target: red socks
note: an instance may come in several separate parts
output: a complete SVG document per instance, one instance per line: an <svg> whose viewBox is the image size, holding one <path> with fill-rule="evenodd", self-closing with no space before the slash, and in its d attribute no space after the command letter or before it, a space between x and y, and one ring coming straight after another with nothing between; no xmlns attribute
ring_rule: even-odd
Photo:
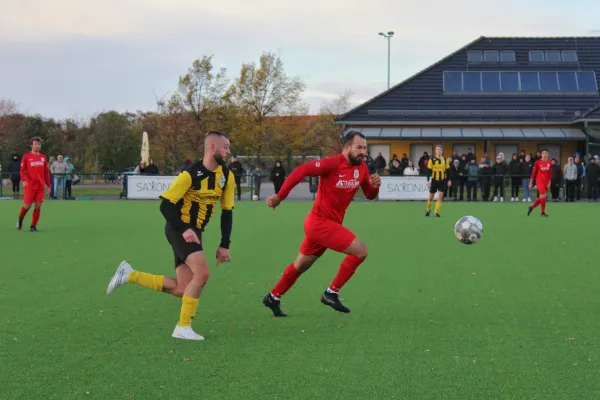
<svg viewBox="0 0 600 400"><path fill-rule="evenodd" d="M542 213L545 213L546 205L546 198L538 198L533 204L531 208L533 209L537 207L537 206L541 204L541 209Z"/></svg>
<svg viewBox="0 0 600 400"><path fill-rule="evenodd" d="M24 207L22 207L20 212L19 219L24 219L24 217L25 217L29 210Z"/></svg>
<svg viewBox="0 0 600 400"><path fill-rule="evenodd" d="M358 267L364 260L353 255L347 255L344 259L336 276L333 281L329 287L329 290L333 292L338 293L340 289L344 286L353 275Z"/></svg>
<svg viewBox="0 0 600 400"><path fill-rule="evenodd" d="M38 221L39 221L41 210L39 209L34 209L32 217L32 226L37 226Z"/></svg>
<svg viewBox="0 0 600 400"><path fill-rule="evenodd" d="M542 198L541 201L541 209L542 213L545 213L546 205L546 198Z"/></svg>
<svg viewBox="0 0 600 400"><path fill-rule="evenodd" d="M284 271L282 276L278 282L272 290L271 293L274 297L278 299L286 293L294 284L300 275L296 269L294 268L294 264L292 263Z"/></svg>

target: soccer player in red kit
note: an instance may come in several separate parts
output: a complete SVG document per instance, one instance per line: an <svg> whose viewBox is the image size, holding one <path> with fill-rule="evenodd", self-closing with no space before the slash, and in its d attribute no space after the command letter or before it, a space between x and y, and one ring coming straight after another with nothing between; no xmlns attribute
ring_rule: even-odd
<svg viewBox="0 0 600 400"><path fill-rule="evenodd" d="M528 217L536 207L541 204L541 216L548 217L545 211L546 205L547 192L550 186L551 182L552 163L548 158L549 154L547 149L543 149L541 155L542 158L535 162L529 185L529 189L532 189L532 182L536 182L537 189L540 195L533 204L533 205L528 208Z"/></svg>
<svg viewBox="0 0 600 400"><path fill-rule="evenodd" d="M275 209L289 194L293 188L307 176L319 176L320 180L316 200L311 211L306 218L304 224L305 237L296 260L288 266L277 284L262 300L263 304L270 309L276 317L286 317L280 308L280 299L294 284L300 275L308 270L314 263L328 249L346 254L337 274L330 286L321 296L321 302L340 312L348 313L351 311L341 303L338 295L339 291L352 276L367 256L367 247L348 229L342 225L345 214L357 191L361 187L367 199L375 199L378 195L381 182L378 175L369 175L368 167L363 161L367 154L367 143L364 135L352 130L344 137L344 146L342 154L307 163L297 168L291 173L278 193L267 198L267 205Z"/></svg>
<svg viewBox="0 0 600 400"><path fill-rule="evenodd" d="M44 193L45 185L50 190L50 175L47 156L40 153L41 145L41 139L35 136L31 141L32 152L27 153L22 157L20 173L24 188L24 205L21 209L17 224L17 228L21 231L24 218L34 202L35 204L30 231L37 232L37 224L39 220L41 211L41 206L44 201Z"/></svg>

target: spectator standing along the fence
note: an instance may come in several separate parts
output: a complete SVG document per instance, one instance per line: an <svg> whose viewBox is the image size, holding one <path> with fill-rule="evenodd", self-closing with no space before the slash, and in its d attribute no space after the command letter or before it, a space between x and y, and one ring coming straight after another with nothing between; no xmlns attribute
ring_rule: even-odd
<svg viewBox="0 0 600 400"><path fill-rule="evenodd" d="M600 167L596 158L592 157L588 166L587 165L586 174L588 182L588 199L591 203L591 201L597 201L599 197L600 185Z"/></svg>
<svg viewBox="0 0 600 400"><path fill-rule="evenodd" d="M239 202L241 199L241 181L246 172L242 164L238 159L236 155L232 158L232 162L229 166L229 170L233 173L237 189L237 196Z"/></svg>
<svg viewBox="0 0 600 400"><path fill-rule="evenodd" d="M390 176L401 176L403 173L400 162L397 158L395 158L390 162L389 171Z"/></svg>
<svg viewBox="0 0 600 400"><path fill-rule="evenodd" d="M149 163L145 168L144 166L144 174L149 175L157 175L159 174L159 170L157 166L155 164L153 159L151 159L150 158Z"/></svg>
<svg viewBox="0 0 600 400"><path fill-rule="evenodd" d="M509 164L509 174L511 178L511 202L519 201L519 188L521 184L522 177L521 176L521 167L520 163L518 159L517 153L514 153L511 160Z"/></svg>
<svg viewBox="0 0 600 400"><path fill-rule="evenodd" d="M448 197L450 199L454 199L454 201L458 201L457 196L460 184L460 162L458 159L454 160L448 156L447 163L452 165L447 172L447 177L451 184Z"/></svg>
<svg viewBox="0 0 600 400"><path fill-rule="evenodd" d="M585 175L585 167L581 160L579 153L576 153L576 155L574 159L574 163L577 168L577 177L576 181L575 192L576 200L579 201L581 200L582 179Z"/></svg>
<svg viewBox="0 0 600 400"><path fill-rule="evenodd" d="M282 165L281 161L277 160L271 172L271 180L274 185L275 194L279 193L280 190L283 185L286 176L286 172Z"/></svg>
<svg viewBox="0 0 600 400"><path fill-rule="evenodd" d="M505 191L504 184L504 179L508 171L508 167L505 161L503 160L502 153L496 158L496 163L493 168L494 180L494 201L498 201L499 198L502 203L504 200L504 195Z"/></svg>
<svg viewBox="0 0 600 400"><path fill-rule="evenodd" d="M73 176L74 166L70 158L66 156L65 160L64 160L67 166L66 168L65 183L65 196L63 196L67 199L71 199L72 197L72 186Z"/></svg>
<svg viewBox="0 0 600 400"><path fill-rule="evenodd" d="M459 196L459 200L462 201L464 200L464 193L467 181L467 169L469 162L466 154L463 154L460 159L459 162L459 183L460 187Z"/></svg>
<svg viewBox="0 0 600 400"><path fill-rule="evenodd" d="M406 168L404 169L403 174L406 176L418 176L419 174L419 169L415 167L412 161L408 161L408 164Z"/></svg>
<svg viewBox="0 0 600 400"><path fill-rule="evenodd" d="M421 175L426 176L428 175L428 170L427 166L429 161L429 156L427 152L424 152L422 157L419 159L418 163L418 167Z"/></svg>
<svg viewBox="0 0 600 400"><path fill-rule="evenodd" d="M8 169L7 171L10 175L10 179L12 184L13 198L18 200L20 189L20 180L21 182L20 173L20 167L21 161L20 163L19 155L15 153L12 157L8 164ZM0 186L2 183L0 179Z"/></svg>
<svg viewBox="0 0 600 400"><path fill-rule="evenodd" d="M523 198L523 202L532 202L531 195L531 190L529 189L530 179L535 164L530 154L526 154L524 161L520 166L520 173L523 177L522 182L523 192L524 190Z"/></svg>
<svg viewBox="0 0 600 400"><path fill-rule="evenodd" d="M469 201L474 200L472 201L477 201L477 185L480 173L479 171L479 167L476 162L475 158L471 158L470 163L467 168L467 200Z"/></svg>
<svg viewBox="0 0 600 400"><path fill-rule="evenodd" d="M61 198L64 197L62 191L63 193L64 188L65 174L67 169L67 165L64 161L62 155L58 155L56 160L55 160L50 167L50 172L52 173L53 177L52 198L57 199L60 193Z"/></svg>
<svg viewBox="0 0 600 400"><path fill-rule="evenodd" d="M375 167L378 175L383 175L383 171L385 170L386 165L386 161L381 152L379 152L379 153L375 160Z"/></svg>
<svg viewBox="0 0 600 400"><path fill-rule="evenodd" d="M575 202L575 196L576 190L575 190L577 183L577 167L574 163L573 157L569 157L568 162L564 167L564 177L566 185L565 194L565 202Z"/></svg>
<svg viewBox="0 0 600 400"><path fill-rule="evenodd" d="M492 181L493 171L485 155L481 160L479 167L480 167L480 177L482 197L482 201L489 201L490 197L490 190Z"/></svg>
<svg viewBox="0 0 600 400"><path fill-rule="evenodd" d="M255 194L258 198L259 201L260 199L260 192L262 180L263 175L264 177L264 172L263 172L258 165L252 173L254 181Z"/></svg>
<svg viewBox="0 0 600 400"><path fill-rule="evenodd" d="M550 188L552 196L552 201L556 202L559 201L560 195L559 195L563 180L563 176L562 169L560 165L557 160L553 158L552 163L551 187Z"/></svg>

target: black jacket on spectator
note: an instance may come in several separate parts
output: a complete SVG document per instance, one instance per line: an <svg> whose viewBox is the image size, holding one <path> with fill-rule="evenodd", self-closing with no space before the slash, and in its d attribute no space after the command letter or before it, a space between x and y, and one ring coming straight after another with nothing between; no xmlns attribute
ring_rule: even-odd
<svg viewBox="0 0 600 400"><path fill-rule="evenodd" d="M600 165L599 165L595 163L590 163L587 167L586 172L586 176L588 180L588 182L598 182L600 179Z"/></svg>
<svg viewBox="0 0 600 400"><path fill-rule="evenodd" d="M553 166L552 165L551 174L551 184L554 185L559 185L562 183L563 177L563 168L558 163Z"/></svg>
<svg viewBox="0 0 600 400"><path fill-rule="evenodd" d="M145 167L144 168L144 174L151 175L157 175L159 174L159 170L157 166L156 165L152 163L153 164L150 164Z"/></svg>
<svg viewBox="0 0 600 400"><path fill-rule="evenodd" d="M382 155L375 157L375 168L378 169L385 169L386 165L386 161L384 157Z"/></svg>
<svg viewBox="0 0 600 400"><path fill-rule="evenodd" d="M8 164L8 168L7 172L10 173L10 178L11 180L15 180L20 179L20 166L21 162L17 154L14 154ZM16 159L15 161L15 157L16 155ZM0 183L1 185L1 180Z"/></svg>
<svg viewBox="0 0 600 400"><path fill-rule="evenodd" d="M400 160L396 159L395 159L390 162L389 169L389 174L392 176L399 176L403 175L403 170L401 166Z"/></svg>
<svg viewBox="0 0 600 400"><path fill-rule="evenodd" d="M282 187L285 180L286 174L286 172L282 164L278 159L272 169L270 178L274 185L275 191L275 193L278 193L281 188ZM278 162L280 166L277 166Z"/></svg>
<svg viewBox="0 0 600 400"><path fill-rule="evenodd" d="M521 169L521 163L517 160L519 159L512 159L509 164L509 172L510 176L514 177L518 177L522 174Z"/></svg>
<svg viewBox="0 0 600 400"><path fill-rule="evenodd" d="M228 168L233 174L235 178L237 178L241 177L245 174L245 170L242 164L238 161L237 161L230 163L230 164Z"/></svg>
<svg viewBox="0 0 600 400"><path fill-rule="evenodd" d="M497 176L506 176L508 173L508 165L504 162L500 163L498 163L494 164L493 169L493 174Z"/></svg>
<svg viewBox="0 0 600 400"><path fill-rule="evenodd" d="M453 164L447 171L447 175L449 180L455 182L453 181L458 181L460 178L460 167L459 165L458 170Z"/></svg>
<svg viewBox="0 0 600 400"><path fill-rule="evenodd" d="M532 158L530 161L525 161L521 163L521 167L520 172L524 179L528 179L530 178L533 171L534 165L535 163Z"/></svg>

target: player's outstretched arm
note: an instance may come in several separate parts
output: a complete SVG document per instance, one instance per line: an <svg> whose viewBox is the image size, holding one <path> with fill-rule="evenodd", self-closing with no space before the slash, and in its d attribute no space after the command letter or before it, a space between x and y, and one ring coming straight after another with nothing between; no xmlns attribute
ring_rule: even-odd
<svg viewBox="0 0 600 400"><path fill-rule="evenodd" d="M48 189L51 187L50 174L47 158L46 156L46 160L44 164L44 177L45 183Z"/></svg>
<svg viewBox="0 0 600 400"><path fill-rule="evenodd" d="M235 184L235 178L232 172L229 172L229 175L225 189L221 198L221 241L217 250L217 258L218 262L226 262L230 261L229 248L230 246L233 221L233 216Z"/></svg>
<svg viewBox="0 0 600 400"><path fill-rule="evenodd" d="M21 161L20 172L21 181L23 182L23 186L26 187L29 180L29 176L27 171L27 167L28 163L27 154L24 154Z"/></svg>
<svg viewBox="0 0 600 400"><path fill-rule="evenodd" d="M285 181L278 194L276 194L280 201L285 200L293 188L298 184L306 177L326 176L334 171L340 164L340 157L329 157L323 159L303 164L292 171Z"/></svg>
<svg viewBox="0 0 600 400"><path fill-rule="evenodd" d="M429 186L429 183L432 176L432 172L433 164L431 160L432 159L429 159L427 165L427 186Z"/></svg>

